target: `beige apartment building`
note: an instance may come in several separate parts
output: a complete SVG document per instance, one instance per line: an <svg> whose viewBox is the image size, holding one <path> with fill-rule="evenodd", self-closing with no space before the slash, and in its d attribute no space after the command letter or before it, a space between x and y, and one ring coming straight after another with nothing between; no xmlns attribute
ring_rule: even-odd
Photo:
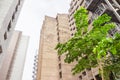
<svg viewBox="0 0 120 80"><path fill-rule="evenodd" d="M69 19L67 14L58 14L56 18L54 18L46 16L44 21L43 23L40 39L40 44L38 57L37 74L37 80L78 80L78 76L73 76L71 72L71 70L75 64L70 64L64 63L64 61L65 55L59 56L57 54L57 50L56 52L55 48L58 42L62 43L66 42L70 37L69 23Z"/></svg>
<svg viewBox="0 0 120 80"><path fill-rule="evenodd" d="M82 6L86 8L89 12L89 25L88 29L90 30L92 26L92 21L99 16L100 16L105 13L112 17L112 21L116 23L116 28L115 30L110 32L111 37L113 35L115 31L120 31L120 1L118 0L72 0L70 4L69 15L70 16L66 15L58 14L56 18L54 18L46 16L44 21L43 24L40 39L40 44L38 57L37 74L37 80L102 80L100 76L99 75L99 67L88 69L86 69L79 74L73 76L71 72L72 67L76 64L75 63L71 64L68 64L64 63L64 59L65 55L59 56L57 54L56 50L54 50L55 47L58 42L63 43L65 42L74 35L76 31L76 27L74 17L73 19L74 15L75 11L76 11Z"/></svg>
<svg viewBox="0 0 120 80"><path fill-rule="evenodd" d="M75 11L76 11L82 6L86 8L89 12L89 23L90 27L92 25L92 21L99 16L105 13L106 13L110 16L112 17L113 22L117 23L116 24L116 26L120 26L120 0L72 0L70 4L69 15L69 23L71 34L71 36L73 36L76 30L75 29L76 24L75 26L74 15Z"/></svg>
<svg viewBox="0 0 120 80"><path fill-rule="evenodd" d="M41 32L40 40L40 44L38 58L38 67L37 76L37 80L51 80L55 79L53 80L57 80L59 79L58 68L58 62L57 51L55 50L54 49L57 43L57 23L56 19L51 17L45 16L45 20L44 20Z"/></svg>
<svg viewBox="0 0 120 80"><path fill-rule="evenodd" d="M57 15L56 19L57 19L58 24L57 25L57 31L58 39L58 43L63 43L67 42L70 38L69 21L68 23L69 19L68 15L63 15L65 16L61 15ZM59 72L59 79L62 80L78 80L79 79L79 75L73 75L71 71L72 69L75 65L75 63L69 64L64 62L64 58L66 57L65 53L64 55L58 56L58 60Z"/></svg>
<svg viewBox="0 0 120 80"><path fill-rule="evenodd" d="M75 21L73 17L74 17L74 15L75 11L76 11L82 6L86 8L89 12L88 15L89 13L89 25L88 29L90 30L92 26L90 25L92 25L92 21L99 16L100 16L105 13L112 17L112 21L116 23L116 28L115 30L110 32L110 35L113 36L113 34L117 31L119 31L120 33L120 0L72 0L70 4L69 15L69 23L71 34L71 36L74 36L75 31L76 32L75 28L76 29ZM79 80L102 80L100 76L99 78L99 67L95 68L87 69L80 73L79 78Z"/></svg>
<svg viewBox="0 0 120 80"><path fill-rule="evenodd" d="M0 80L6 80L7 75L11 62L12 58L11 60L11 57L8 56L12 55L7 51L11 38L16 22L22 6L24 1L25 0L0 0Z"/></svg>

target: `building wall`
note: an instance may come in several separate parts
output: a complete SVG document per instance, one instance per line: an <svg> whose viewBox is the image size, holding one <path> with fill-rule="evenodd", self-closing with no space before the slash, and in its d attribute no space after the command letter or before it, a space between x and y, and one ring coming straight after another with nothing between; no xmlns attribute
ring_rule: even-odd
<svg viewBox="0 0 120 80"><path fill-rule="evenodd" d="M6 51L7 43L8 45L10 39L11 33L13 30L15 26L16 21L21 7L23 2L23 0L18 0L20 1L16 0L3 0L5 1L0 1L1 5L0 18L0 31L1 43L0 43L2 46L2 51L4 52L5 49ZM4 39L4 35L6 31L7 37L7 39Z"/></svg>
<svg viewBox="0 0 120 80"><path fill-rule="evenodd" d="M76 63L70 64L64 63L64 61L65 55L59 56L57 54L57 50L55 50L55 48L58 42L59 43L65 43L68 39L69 41L70 36L69 23L69 18L67 14L58 14L56 18L47 17L46 15L45 19L46 20L44 20L42 29L40 39L40 44L38 57L37 80L49 80L47 79L52 80L78 80L79 75L74 76L72 75L71 70L75 64Z"/></svg>
<svg viewBox="0 0 120 80"><path fill-rule="evenodd" d="M6 61L5 59L9 53L8 54L6 49L8 48L8 47L11 37L13 30L15 26L16 22L18 16L23 3L23 0L1 0L0 3L0 10L1 8L0 13L0 39L1 37L0 42L0 76L3 75L4 72L1 71L5 68L3 66ZM8 62L11 60L10 58ZM3 80L5 79L0 79Z"/></svg>
<svg viewBox="0 0 120 80"><path fill-rule="evenodd" d="M9 71L7 76L7 80L22 80L22 76L24 68L24 65L26 57L27 50L29 41L29 37L28 36L24 36L20 33L22 32L15 31L13 34L13 37L12 38L17 36L14 36L14 34L19 33L19 39L17 41L16 46L14 51L14 55L12 59L11 66L10 64ZM14 39L13 41L12 39L10 43L14 43ZM11 47L13 46L11 45L10 45Z"/></svg>
<svg viewBox="0 0 120 80"><path fill-rule="evenodd" d="M92 26L93 20L99 16L100 16L105 13L106 13L110 16L112 17L112 21L116 23L116 31L119 31L120 33L120 2L117 0L72 0L70 4L69 15L69 24L71 33L71 37L74 36L74 35L76 31L76 27L74 17L73 19L75 11L77 11L81 6L85 7L88 11L89 19L89 25L88 30L89 32L92 28ZM83 71L79 74L79 80L101 80L99 76L98 77L99 71L99 67L95 67L97 68L87 69ZM113 32L111 33L109 34L112 35L115 33Z"/></svg>
<svg viewBox="0 0 120 80"><path fill-rule="evenodd" d="M74 35L76 31L76 27L74 17L75 11L77 11L80 7L85 5L85 0L71 0L69 12L69 25L70 27L71 37L74 36Z"/></svg>
<svg viewBox="0 0 120 80"><path fill-rule="evenodd" d="M4 59L6 61L1 65L3 66L1 70L0 71L1 72L0 76L0 80L6 80L8 71L13 57L14 56L14 52L16 45L17 42L19 38L20 33L15 33L14 36L16 36L11 39L14 40L14 43L10 43L9 47L8 45L7 53L8 53ZM12 47L11 48L11 46L12 46Z"/></svg>
<svg viewBox="0 0 120 80"><path fill-rule="evenodd" d="M63 43L67 42L69 40L70 36L69 24L68 21L69 19L67 14L58 14L56 18L57 22L57 35L59 39L58 38L58 42Z"/></svg>
<svg viewBox="0 0 120 80"><path fill-rule="evenodd" d="M23 71L24 67L25 57L26 59L26 54L28 43L29 37L25 36L22 36L22 33L19 31L14 31L10 41L10 43L8 47L7 52L8 53L4 59L5 61L2 66L3 66L2 71L1 69L2 74L0 76L0 80L21 80L22 78Z"/></svg>
<svg viewBox="0 0 120 80"><path fill-rule="evenodd" d="M57 25L58 39L58 43L63 43L67 42L70 38L69 22L69 19L68 14L58 14L56 20L57 18L57 23L58 21ZM73 76L72 72L71 71L72 69L75 65L75 63L69 64L64 62L65 56L65 54L62 55L57 57L61 58L57 60L60 60L58 62L59 68L59 72L60 80L78 80L78 75Z"/></svg>
<svg viewBox="0 0 120 80"><path fill-rule="evenodd" d="M16 22L21 8L23 3L23 0L1 0L0 3L0 80L5 80L5 77L8 69L6 68L8 67L4 67L5 63L10 63L11 61L12 60L9 58L12 58L7 56L10 55L12 56L12 54L11 54L7 51L8 45L9 47L9 43L11 39L11 38ZM7 64L9 68L9 66L11 64ZM7 61L6 59L7 57Z"/></svg>
<svg viewBox="0 0 120 80"><path fill-rule="evenodd" d="M57 51L54 49L57 44L57 26L56 26L57 24L56 19L51 17L46 16L44 21L43 24L41 33L40 44L38 58L38 67L37 80L57 80L59 79L58 68L58 62Z"/></svg>
<svg viewBox="0 0 120 80"><path fill-rule="evenodd" d="M89 25L88 30L91 30L92 28L92 21L96 18L104 13L105 13L109 14L112 18L112 21L118 24L116 25L120 27L120 6L119 6L120 4L119 1L117 2L119 5L115 4L116 5L117 5L117 8L112 5L112 1L114 2L114 0L111 1L109 0L101 1L103 0L72 0L70 6L69 13L69 17L68 19L68 15L62 14L63 15L59 14L57 15L56 19L48 17L46 17L43 23L43 27L41 32L40 43L38 59L38 67L37 76L37 80L48 80L46 79L53 80L101 80L101 79L98 74L99 74L99 66L95 68L87 69L86 69L79 74L74 76L71 73L71 69L74 67L75 63L69 64L64 63L64 61L65 55L59 56L55 55L58 53L53 49L57 43L63 43L67 41L70 37L73 37L76 31L76 27L74 17L75 10L76 12L81 6L85 7L88 11L89 19ZM100 5L102 4L104 8L102 8L103 10L98 10L101 9L101 6ZM98 12L96 11L100 11L100 15ZM119 32L120 30L120 29L118 30ZM52 33L53 35L50 34ZM54 37L56 38L51 38ZM68 24L69 22L69 26ZM104 12L101 12L102 11ZM110 13L111 12L113 13ZM51 53L53 54L50 54Z"/></svg>

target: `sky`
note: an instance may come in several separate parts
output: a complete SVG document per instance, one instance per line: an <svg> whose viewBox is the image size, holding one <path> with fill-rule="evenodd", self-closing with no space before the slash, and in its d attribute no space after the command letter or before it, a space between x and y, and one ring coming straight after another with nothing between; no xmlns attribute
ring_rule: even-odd
<svg viewBox="0 0 120 80"><path fill-rule="evenodd" d="M34 56L37 54L39 45L40 33L42 25L45 15L53 17L56 17L56 14L59 13L68 13L69 6L70 4L70 0L25 0L20 14L17 22L16 29L17 30L22 31L24 36L25 35L30 36L30 38L27 52L25 64L23 75L23 76L22 80L33 80L32 78L33 72L32 74L33 70L33 66Z"/></svg>

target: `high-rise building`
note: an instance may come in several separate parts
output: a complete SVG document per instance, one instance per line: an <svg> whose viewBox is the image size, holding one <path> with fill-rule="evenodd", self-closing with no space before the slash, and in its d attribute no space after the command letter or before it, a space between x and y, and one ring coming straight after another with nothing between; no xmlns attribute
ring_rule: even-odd
<svg viewBox="0 0 120 80"><path fill-rule="evenodd" d="M64 63L64 61L65 55L59 56L57 54L57 50L56 52L55 48L58 42L62 43L66 42L70 37L69 23L69 19L67 14L58 14L56 18L54 18L46 16L44 21L43 24L41 33L40 42L39 52L38 57L38 61L37 80L49 80L47 79L52 80L77 80L78 78L78 76L73 76L71 72L71 68L72 69L74 64L68 64Z"/></svg>
<svg viewBox="0 0 120 80"><path fill-rule="evenodd" d="M120 21L120 1L118 0L72 0L70 4L69 15L69 25L71 29L70 28L71 32L71 36L73 36L76 31L75 29L76 27L74 17L75 10L76 11L82 6L86 8L89 12L89 26L93 25L92 24L92 21L99 16L100 16L105 13L106 13L110 16L112 17L112 21L116 23L116 25L120 26L119 25Z"/></svg>
<svg viewBox="0 0 120 80"><path fill-rule="evenodd" d="M68 23L69 19L68 15L57 15L56 19L58 23L57 24L57 29L58 43L63 43L67 42L70 38L69 21ZM58 66L59 70L59 79L62 80L78 80L78 75L73 75L71 71L72 69L75 65L75 63L69 64L64 62L64 60L66 56L64 53L63 55L59 56L58 57L58 64L59 68Z"/></svg>
<svg viewBox="0 0 120 80"><path fill-rule="evenodd" d="M112 31L110 32L111 36L117 31L120 31L120 0L72 0L70 5L69 14L69 25L71 29L70 28L71 32L71 36L74 36L75 31L76 32L75 28L76 28L74 17L73 19L74 15L75 11L76 11L82 6L88 10L89 20L89 25L88 29L90 30L92 28L92 24L93 20L99 16L100 16L105 13L112 17L112 21L116 23L116 27L115 31ZM97 67L95 68L87 69L81 72L79 78L79 80L101 80L101 77L99 77L99 67Z"/></svg>
<svg viewBox="0 0 120 80"><path fill-rule="evenodd" d="M59 74L58 67L58 60L57 51L54 49L57 44L57 23L56 19L51 17L45 16L45 20L44 20L41 32L40 40L40 44L38 56L38 65L37 76L37 80L57 80L59 79L59 75L58 72Z"/></svg>
<svg viewBox="0 0 120 80"><path fill-rule="evenodd" d="M76 63L68 64L64 63L65 54L61 56L58 56L56 51L54 49L58 42L59 43L63 43L67 41L70 37L74 36L74 35L76 31L76 27L74 17L75 10L76 12L81 6L85 7L88 11L89 19L89 25L88 29L90 30L92 28L92 24L93 20L99 16L100 16L105 13L112 17L112 21L116 23L116 31L120 31L120 1L118 0L72 0L70 5L69 14L69 18L68 15L60 15L60 14L55 18L50 17L46 16L44 21L43 24L40 39L40 44L38 58L37 78L37 80L101 80L101 78L99 75L99 66L95 68L87 69L86 69L79 74L74 76L72 75L71 70L75 64ZM114 31L109 34L113 35L114 33Z"/></svg>
<svg viewBox="0 0 120 80"><path fill-rule="evenodd" d="M9 56L10 54L11 53L7 53L7 49L12 35L17 19L21 8L23 3L23 0L1 0L0 3L0 80L6 80L7 73L10 65L11 60ZM9 64L4 64L7 63Z"/></svg>
<svg viewBox="0 0 120 80"><path fill-rule="evenodd" d="M2 72L0 76L3 76L1 77L0 78L2 80L22 80L22 76L24 69L24 65L26 57L27 50L29 39L29 37L28 36L24 36L23 37L22 32L18 31L14 31L12 37L11 35L10 45L9 43L8 47L6 51L8 54L8 55L3 59L7 61L2 64L3 68L1 71Z"/></svg>
<svg viewBox="0 0 120 80"><path fill-rule="evenodd" d="M14 31L10 41L10 44L9 44L7 52L11 55L8 56L13 60L11 60L9 70L8 71L6 80L22 80L23 70L24 72L24 67L26 56L28 45L29 41L29 37L27 36L22 35L22 32L18 31Z"/></svg>

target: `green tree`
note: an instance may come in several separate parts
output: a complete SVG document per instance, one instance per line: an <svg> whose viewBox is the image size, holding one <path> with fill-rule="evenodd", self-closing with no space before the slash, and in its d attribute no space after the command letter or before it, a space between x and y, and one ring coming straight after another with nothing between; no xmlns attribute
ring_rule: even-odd
<svg viewBox="0 0 120 80"><path fill-rule="evenodd" d="M58 45L56 47L57 50L59 55L62 55L64 52L66 55L66 57L64 61L67 63L71 63L75 61L77 61L78 62L72 70L73 74L79 73L80 72L87 68L95 67L99 65L99 61L100 61L105 64L101 65L103 68L102 74L103 74L108 76L105 77L104 76L102 77L107 79L104 80L107 80L111 71L114 73L116 73L117 69L120 69L118 63L120 62L119 57L120 59L120 51L119 46L120 48L120 41L119 43L120 37L120 35L117 33L116 33L114 38L107 35L110 33L108 33L111 29L115 28L115 24L112 22L111 21L111 17L106 14L104 14L93 21L93 26L92 30L89 31L88 28L88 12L85 8L81 7L74 15L75 22L77 31L76 32L74 36L65 43L64 44L58 43ZM110 54L110 58L106 57L106 54L107 56L109 52ZM110 73L108 75L105 73L108 72ZM114 68L115 69L109 70L112 68ZM116 68L114 67L118 67Z"/></svg>

